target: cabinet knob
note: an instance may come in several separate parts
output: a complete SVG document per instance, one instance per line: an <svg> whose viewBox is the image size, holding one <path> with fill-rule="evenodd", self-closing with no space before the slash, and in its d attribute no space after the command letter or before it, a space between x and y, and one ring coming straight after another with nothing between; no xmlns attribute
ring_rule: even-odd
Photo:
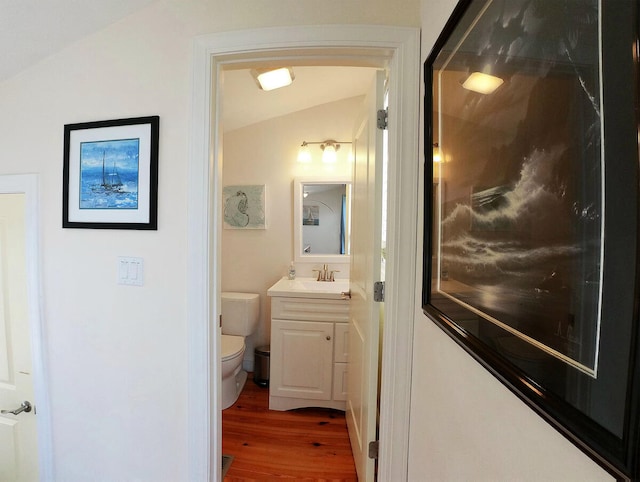
<svg viewBox="0 0 640 482"><path fill-rule="evenodd" d="M331 336L329 335L327 335L326 338L327 341L330 341L331 340Z"/></svg>

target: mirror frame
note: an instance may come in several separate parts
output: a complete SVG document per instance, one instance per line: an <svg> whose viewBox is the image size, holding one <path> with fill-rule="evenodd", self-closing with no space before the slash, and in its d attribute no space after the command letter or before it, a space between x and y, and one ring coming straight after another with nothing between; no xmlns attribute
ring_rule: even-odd
<svg viewBox="0 0 640 482"><path fill-rule="evenodd" d="M294 178L293 189L293 227L294 241L293 245L294 255L293 259L297 263L350 263L350 254L330 254L304 255L302 252L303 228L302 223L303 191L303 186L311 184L346 184L347 196L350 203L352 182L351 178L344 176L334 176L332 177L302 177Z"/></svg>

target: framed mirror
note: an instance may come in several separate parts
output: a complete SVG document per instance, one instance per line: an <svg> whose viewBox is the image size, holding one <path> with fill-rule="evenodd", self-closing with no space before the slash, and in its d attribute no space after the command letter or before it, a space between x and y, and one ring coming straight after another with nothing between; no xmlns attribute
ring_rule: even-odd
<svg viewBox="0 0 640 482"><path fill-rule="evenodd" d="M295 178L294 183L294 258L295 262L320 263L348 263L350 251L350 220L351 180L347 178Z"/></svg>

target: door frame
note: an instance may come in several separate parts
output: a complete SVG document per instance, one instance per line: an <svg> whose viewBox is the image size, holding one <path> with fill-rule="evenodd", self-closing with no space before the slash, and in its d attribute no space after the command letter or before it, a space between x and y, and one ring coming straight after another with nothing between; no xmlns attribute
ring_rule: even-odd
<svg viewBox="0 0 640 482"><path fill-rule="evenodd" d="M38 176L34 174L15 174L13 175L0 175L0 194L25 194L25 243L27 286L28 316L34 389L35 395L35 405L37 409L37 439L39 472L40 480L54 480L51 416L48 386L46 374L44 332L41 304L40 280L39 237L39 203Z"/></svg>
<svg viewBox="0 0 640 482"><path fill-rule="evenodd" d="M284 52L299 58L345 58L388 57L390 75L387 258L385 314L380 412L380 446L378 474L380 480L406 480L408 463L409 419L415 286L418 213L420 78L419 29L406 27L355 25L321 25L269 28L219 33L197 37L194 42L192 72L192 103L188 203L188 369L188 467L190 480L218 480L221 467L221 402L219 386L220 374L220 329L217 321L219 314L221 201L218 194L221 187L222 150L221 119L221 66L234 58L264 58Z"/></svg>

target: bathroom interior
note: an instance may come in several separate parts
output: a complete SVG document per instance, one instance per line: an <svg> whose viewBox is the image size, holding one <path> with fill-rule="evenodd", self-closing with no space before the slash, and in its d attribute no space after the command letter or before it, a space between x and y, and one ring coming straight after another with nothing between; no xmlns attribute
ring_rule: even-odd
<svg viewBox="0 0 640 482"><path fill-rule="evenodd" d="M293 261L297 279L317 278L321 269L327 264L326 275L335 277L335 285L348 286L350 258L334 251L331 257L315 258L320 241L309 242L303 229L313 232L314 224L326 222L329 215L344 219L348 233L350 186L353 164L351 144L357 115L361 109L365 94L374 80L376 69L371 67L325 66L293 66L294 79L290 86L270 91L260 90L252 73L251 65L224 71L222 110L223 142L222 186L264 186L264 225L240 227L225 224L221 234L221 271L223 336L225 332L225 306L236 305L241 312L257 315L257 325L246 330L242 369L250 373L254 371L254 349L271 345L271 315L273 298L267 290L288 274ZM341 145L336 151L336 162L323 162L323 150L320 145L327 140L334 140ZM347 206L333 206L322 191L335 190L336 185L344 191ZM294 219L303 216L305 194L315 199L311 212L304 213L306 227ZM308 144L309 162L299 162L299 150L304 141ZM223 379L223 408L234 403L237 396L226 393ZM309 404L343 409L344 402ZM279 411L304 405L280 405L273 402ZM345 244L337 250L348 251L348 234ZM319 221L311 220L319 214ZM246 383L253 383L250 376Z"/></svg>

